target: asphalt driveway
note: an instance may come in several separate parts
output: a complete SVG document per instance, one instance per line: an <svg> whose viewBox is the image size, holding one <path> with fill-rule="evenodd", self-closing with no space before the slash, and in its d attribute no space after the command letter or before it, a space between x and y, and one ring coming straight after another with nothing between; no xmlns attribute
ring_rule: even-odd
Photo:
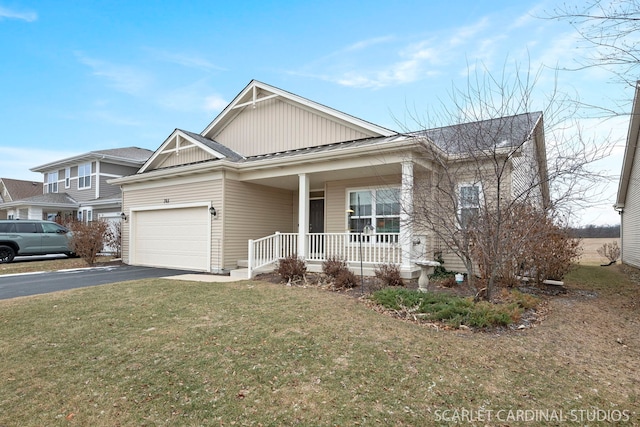
<svg viewBox="0 0 640 427"><path fill-rule="evenodd" d="M0 276L0 299L8 299L23 296L33 295L77 288L93 286L139 279L167 277L188 274L199 274L190 271L123 265L117 265L53 272L17 274Z"/></svg>

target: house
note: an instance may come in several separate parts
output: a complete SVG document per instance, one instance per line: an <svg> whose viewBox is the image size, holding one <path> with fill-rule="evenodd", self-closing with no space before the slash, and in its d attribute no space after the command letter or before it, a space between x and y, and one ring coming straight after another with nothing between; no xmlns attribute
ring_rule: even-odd
<svg viewBox="0 0 640 427"><path fill-rule="evenodd" d="M4 178L0 178L0 204L8 203L14 201L27 198L38 195L42 193L42 182ZM0 209L0 219L7 219L7 213L6 209Z"/></svg>
<svg viewBox="0 0 640 427"><path fill-rule="evenodd" d="M294 254L305 259L311 269L319 269L322 261L333 256L347 260L355 267L361 261L370 272L379 263L398 263L404 276L416 276L420 270L412 261L431 257L439 242L425 231L413 227L409 211L401 207L413 205L416 183L433 172L435 163L421 157L425 144L435 144L427 133L402 134L354 117L275 87L253 80L235 98L201 133L177 129L170 134L136 174L108 181L121 187L126 220L123 224L123 260L128 264L166 267L251 276L261 267L271 265L281 257ZM544 149L541 113L529 115L528 146L534 147L532 156L514 156L514 169L517 162L544 162L537 154ZM531 168L543 174L544 168Z"/></svg>
<svg viewBox="0 0 640 427"><path fill-rule="evenodd" d="M622 168L616 202L614 208L619 212L621 219L621 259L623 263L640 268L640 153L638 147L640 131L640 80L636 85L635 94L631 114Z"/></svg>
<svg viewBox="0 0 640 427"><path fill-rule="evenodd" d="M88 221L100 218L120 218L121 210L121 197L120 188L107 183L107 180L135 173L153 153L149 150L133 147L92 151L87 153L51 162L31 169L34 172L41 172L44 176L44 182L38 184L38 194L25 197L13 198L0 204L0 210L6 211L9 218L20 219L46 219L63 221L76 218Z"/></svg>

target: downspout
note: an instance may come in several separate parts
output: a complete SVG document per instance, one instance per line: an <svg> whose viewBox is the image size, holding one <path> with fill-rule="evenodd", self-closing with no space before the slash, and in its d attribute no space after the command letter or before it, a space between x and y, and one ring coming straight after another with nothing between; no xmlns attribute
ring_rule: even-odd
<svg viewBox="0 0 640 427"><path fill-rule="evenodd" d="M623 221L624 205L615 204L614 207L613 205L615 211L616 210L620 216L620 255L621 263L624 263L624 244L623 237L624 239L623 226Z"/></svg>

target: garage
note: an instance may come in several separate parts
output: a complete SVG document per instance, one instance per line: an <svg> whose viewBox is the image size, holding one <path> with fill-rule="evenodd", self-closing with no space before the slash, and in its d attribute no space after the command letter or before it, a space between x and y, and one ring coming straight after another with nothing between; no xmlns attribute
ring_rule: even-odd
<svg viewBox="0 0 640 427"><path fill-rule="evenodd" d="M211 243L210 215L207 206L169 208L133 211L131 217L131 246L132 257L131 264L138 265L204 271L210 271Z"/></svg>

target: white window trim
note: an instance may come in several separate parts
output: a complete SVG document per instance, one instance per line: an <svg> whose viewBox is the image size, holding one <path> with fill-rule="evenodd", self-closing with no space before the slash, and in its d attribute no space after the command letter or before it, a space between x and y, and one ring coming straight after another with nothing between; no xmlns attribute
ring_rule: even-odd
<svg viewBox="0 0 640 427"><path fill-rule="evenodd" d="M462 215L462 210L466 208L467 209L472 207L462 207L462 187L478 187L478 203L477 208L479 212L484 203L484 195L483 186L481 182L462 182L458 183L457 190L457 204L456 221L457 225L461 230L463 227L461 223Z"/></svg>
<svg viewBox="0 0 640 427"><path fill-rule="evenodd" d="M56 172L48 172L47 175L47 181L45 184L47 189L47 193L50 194L58 193L58 186L59 180L58 171L54 171ZM55 180L52 180L51 177L54 173L55 175ZM52 191L53 188L55 188L55 191Z"/></svg>
<svg viewBox="0 0 640 427"><path fill-rule="evenodd" d="M89 222L93 221L93 209L91 208L82 208L77 211L77 219L82 222Z"/></svg>
<svg viewBox="0 0 640 427"><path fill-rule="evenodd" d="M71 169L70 167L66 167L65 170L65 189L66 189L70 188L71 174Z"/></svg>
<svg viewBox="0 0 640 427"><path fill-rule="evenodd" d="M346 230L355 235L360 233L351 230L350 225L351 227L350 220L353 215L350 211L350 194L354 192L361 192L368 191L372 193L372 200L371 215L367 215L362 217L369 217L371 220L369 224L373 229L373 234L389 234L400 235L400 232L387 232L379 233L375 224L375 218L397 218L400 224L401 214L403 212L399 212L398 215L376 215L376 195L377 191L392 190L397 190L400 197L401 191L401 185L388 185L386 186L358 187L346 188L345 199L346 225Z"/></svg>
<svg viewBox="0 0 640 427"><path fill-rule="evenodd" d="M92 172L91 174L92 166L92 162L87 162L89 163L83 163L78 165L78 187L77 185L78 190L84 190L89 189L91 188L92 180ZM89 173L85 175L80 176L81 167L85 173L84 168L87 165L89 165ZM87 176L89 179L89 184L88 186L84 185L86 184L86 180ZM81 182L82 184L84 186L81 186Z"/></svg>

